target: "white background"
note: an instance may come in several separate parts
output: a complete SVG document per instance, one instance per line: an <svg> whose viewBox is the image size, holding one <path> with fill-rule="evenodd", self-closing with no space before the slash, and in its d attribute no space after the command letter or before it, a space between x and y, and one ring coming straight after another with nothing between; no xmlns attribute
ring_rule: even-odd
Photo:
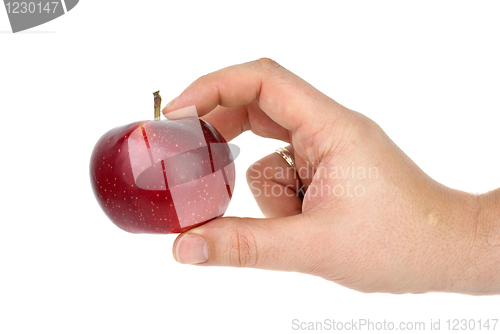
<svg viewBox="0 0 500 334"><path fill-rule="evenodd" d="M4 8L0 6L0 139L1 147L0 286L0 333L203 333L290 333L293 319L315 321L369 318L373 321L426 321L441 319L442 333L447 318L485 319L500 318L500 297L477 297L448 294L400 295L358 293L322 279L301 274L217 267L207 268L176 264L170 252L176 235L134 235L121 231L106 218L92 195L88 173L89 158L95 141L113 127L152 117L152 91L160 89L166 102L180 93L194 79L219 68L263 57L271 57L342 104L373 118L424 171L445 185L471 192L483 192L500 187L499 130L500 98L500 5L495 1L300 1L154 1L82 0L72 11L58 19L20 34L12 34ZM247 133L233 141L242 149L237 162L237 185L227 215L262 217L245 183L244 172L250 164L283 144Z"/></svg>

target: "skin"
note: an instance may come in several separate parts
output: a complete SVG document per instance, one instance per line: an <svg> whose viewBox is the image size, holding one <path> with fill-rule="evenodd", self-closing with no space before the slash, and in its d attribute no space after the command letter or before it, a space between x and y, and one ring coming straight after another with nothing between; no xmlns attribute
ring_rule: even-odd
<svg viewBox="0 0 500 334"><path fill-rule="evenodd" d="M500 294L500 190L480 195L475 195L448 188L432 179L398 148L377 124L368 118L339 104L272 60L259 60L222 69L199 78L162 110L168 118L168 112L194 104L200 116L218 129L228 141L249 130L257 135L286 141L296 163L298 176L280 155L272 153L250 166L247 173L248 184L266 219L227 217L218 219L179 235L173 246L174 257L178 262L209 266L250 267L273 270L293 271L319 276L352 289L364 292L416 293L438 291L471 294ZM303 200L295 194L302 185L308 190Z"/></svg>

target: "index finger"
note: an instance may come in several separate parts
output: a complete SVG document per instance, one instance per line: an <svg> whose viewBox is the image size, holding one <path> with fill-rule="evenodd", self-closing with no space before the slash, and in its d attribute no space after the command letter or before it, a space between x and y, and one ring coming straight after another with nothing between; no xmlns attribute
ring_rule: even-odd
<svg viewBox="0 0 500 334"><path fill-rule="evenodd" d="M278 63L266 58L225 68L201 77L195 81L171 103L163 109L163 113L167 114L171 111L189 106L195 105L199 116L203 116L211 111L217 106L230 107L226 109L229 117L235 117L234 123L242 125L247 121L244 113L240 112L231 113L232 110L242 110L235 108L257 101L261 110L265 112L272 120L288 130L293 132L309 119L313 111L320 109L328 98L309 84L291 72L282 67ZM237 126L238 129L244 129L244 126Z"/></svg>

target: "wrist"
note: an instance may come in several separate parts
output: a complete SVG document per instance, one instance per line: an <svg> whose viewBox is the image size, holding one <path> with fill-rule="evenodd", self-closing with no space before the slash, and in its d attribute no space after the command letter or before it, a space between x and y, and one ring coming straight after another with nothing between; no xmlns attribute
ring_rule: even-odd
<svg viewBox="0 0 500 334"><path fill-rule="evenodd" d="M465 242L463 244L460 266L454 273L455 274L451 281L451 291L456 292L477 295L496 294L500 294L500 190L478 195L470 195L470 199L475 202L474 209L468 209L469 213L462 211L461 214L468 218L465 221L469 228L464 229L470 231L464 238Z"/></svg>
<svg viewBox="0 0 500 334"><path fill-rule="evenodd" d="M482 285L477 287L479 294L500 294L500 189L496 190L484 194L478 195L478 201L480 205L480 211L476 225L476 235L478 251L478 257L477 261L478 265L477 280Z"/></svg>

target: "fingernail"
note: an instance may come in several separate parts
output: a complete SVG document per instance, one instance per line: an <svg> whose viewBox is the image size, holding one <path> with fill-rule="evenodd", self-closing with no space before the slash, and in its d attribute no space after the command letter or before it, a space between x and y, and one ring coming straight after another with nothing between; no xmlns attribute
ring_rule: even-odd
<svg viewBox="0 0 500 334"><path fill-rule="evenodd" d="M173 106L176 100L176 98L175 98L169 102L165 107L165 108Z"/></svg>
<svg viewBox="0 0 500 334"><path fill-rule="evenodd" d="M184 264L197 264L205 262L208 260L208 248L207 244L205 240L202 236L194 234L187 234L180 239L177 246L176 251L176 258L177 262Z"/></svg>

